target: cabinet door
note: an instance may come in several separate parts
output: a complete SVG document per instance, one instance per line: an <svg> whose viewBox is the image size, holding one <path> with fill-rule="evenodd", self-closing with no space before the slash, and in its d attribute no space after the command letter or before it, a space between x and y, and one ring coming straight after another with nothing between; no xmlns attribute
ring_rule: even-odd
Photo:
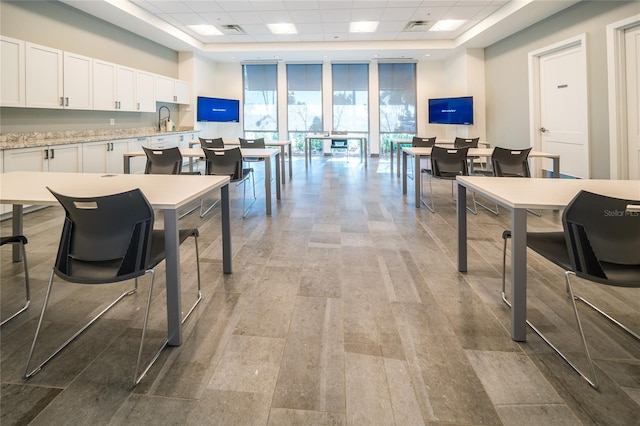
<svg viewBox="0 0 640 426"><path fill-rule="evenodd" d="M82 144L72 144L68 145L63 145L49 146L48 172L69 172L78 173L82 172Z"/></svg>
<svg viewBox="0 0 640 426"><path fill-rule="evenodd" d="M4 150L3 168L4 172L21 171L47 171L48 167L47 163L45 159L48 155L47 147L36 147L32 148L25 148Z"/></svg>
<svg viewBox="0 0 640 426"><path fill-rule="evenodd" d="M2 36L0 39L0 69L0 106L17 107L25 107L25 45L24 41Z"/></svg>
<svg viewBox="0 0 640 426"><path fill-rule="evenodd" d="M174 79L167 77L156 75L155 78L155 89L156 101L161 102L165 102L174 103Z"/></svg>
<svg viewBox="0 0 640 426"><path fill-rule="evenodd" d="M107 173L107 152L109 148L108 142L96 142L94 143L85 143L82 148L83 168L83 173Z"/></svg>
<svg viewBox="0 0 640 426"><path fill-rule="evenodd" d="M116 110L116 65L112 63L95 59L93 60L93 77L94 81L93 90L93 95L94 109L99 110Z"/></svg>
<svg viewBox="0 0 640 426"><path fill-rule="evenodd" d="M124 111L137 111L135 87L135 69L121 66L117 66L116 72L117 74L116 82L117 92L117 109Z"/></svg>
<svg viewBox="0 0 640 426"><path fill-rule="evenodd" d="M26 89L26 107L49 108L53 108L58 109L63 108L62 104L63 94L63 51L47 47L28 42L25 43L26 75L25 85Z"/></svg>
<svg viewBox="0 0 640 426"><path fill-rule="evenodd" d="M156 112L156 105L154 85L154 75L150 73L138 70L136 71L136 93L137 101L136 110L142 112Z"/></svg>
<svg viewBox="0 0 640 426"><path fill-rule="evenodd" d="M143 156L139 157L132 157L130 160L130 174L140 174L144 173L145 168L146 164L146 157ZM142 151L142 147L150 147L150 138L146 137L140 137L142 138L133 139L129 140L129 152L133 152ZM121 161L124 165L123 159Z"/></svg>
<svg viewBox="0 0 640 426"><path fill-rule="evenodd" d="M162 149L179 146L179 140L175 136L177 135L167 135L163 136L154 136L150 138L150 148L158 149Z"/></svg>
<svg viewBox="0 0 640 426"><path fill-rule="evenodd" d="M63 72L64 78L64 108L69 109L77 109L88 110L93 109L93 62L92 58L67 52L64 52L64 68Z"/></svg>
<svg viewBox="0 0 640 426"><path fill-rule="evenodd" d="M116 141L112 141L110 145L110 149L108 152L108 173L119 174L124 173L124 154L129 152L129 140L118 140Z"/></svg>
<svg viewBox="0 0 640 426"><path fill-rule="evenodd" d="M175 80L174 92L175 96L175 102L182 104L190 104L190 85L188 82L177 80Z"/></svg>

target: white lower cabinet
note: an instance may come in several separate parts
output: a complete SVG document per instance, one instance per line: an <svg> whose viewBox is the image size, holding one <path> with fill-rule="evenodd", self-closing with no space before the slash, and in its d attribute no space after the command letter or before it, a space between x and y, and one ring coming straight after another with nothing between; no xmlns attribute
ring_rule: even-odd
<svg viewBox="0 0 640 426"><path fill-rule="evenodd" d="M67 145L57 145L41 147L12 149L4 150L3 166L4 172L21 171L73 172L82 172L82 144L69 144Z"/></svg>
<svg viewBox="0 0 640 426"><path fill-rule="evenodd" d="M143 146L148 146L148 137L143 138L125 139L87 143L84 144L83 153L83 172L88 173L101 173L120 174L124 173L124 154L130 152L141 151ZM144 173L144 170L146 161L144 157L136 157L131 159L131 173Z"/></svg>

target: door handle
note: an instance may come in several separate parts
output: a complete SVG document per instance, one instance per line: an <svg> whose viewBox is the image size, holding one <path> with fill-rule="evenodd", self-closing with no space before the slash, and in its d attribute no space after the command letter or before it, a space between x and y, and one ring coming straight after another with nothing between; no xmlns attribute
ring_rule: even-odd
<svg viewBox="0 0 640 426"><path fill-rule="evenodd" d="M539 131L543 133L549 132L551 130L544 128L546 127L543 127L539 128Z"/></svg>

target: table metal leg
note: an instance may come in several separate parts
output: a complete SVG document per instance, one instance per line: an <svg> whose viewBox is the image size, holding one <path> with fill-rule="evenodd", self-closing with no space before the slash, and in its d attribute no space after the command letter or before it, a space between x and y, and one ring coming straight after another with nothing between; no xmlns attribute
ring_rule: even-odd
<svg viewBox="0 0 640 426"><path fill-rule="evenodd" d="M364 153L364 160L365 168L369 167L368 166L368 145L367 140L366 138L362 138L362 142L363 150L360 151Z"/></svg>
<svg viewBox="0 0 640 426"><path fill-rule="evenodd" d="M166 295L168 330L168 345L175 346L179 346L182 342L182 324L181 303L180 280L180 264L178 226L178 215L176 209L167 209L163 211L164 215L165 259L166 289Z"/></svg>
<svg viewBox="0 0 640 426"><path fill-rule="evenodd" d="M403 194L407 194L407 155L403 150L402 152L402 188Z"/></svg>
<svg viewBox="0 0 640 426"><path fill-rule="evenodd" d="M276 158L274 158L276 180L275 178L276 186L276 197L279 201L281 198L281 192L280 177L281 173L284 181L284 173L281 172L281 162L277 161L279 160L277 157L281 154L277 154L276 153Z"/></svg>
<svg viewBox="0 0 640 426"><path fill-rule="evenodd" d="M559 163L560 159L558 158L554 158L552 159L553 163L553 168L554 178L560 178L560 167Z"/></svg>
<svg viewBox="0 0 640 426"><path fill-rule="evenodd" d="M265 176L264 175L265 186L266 208L266 214L271 215L271 158L266 158L264 162Z"/></svg>
<svg viewBox="0 0 640 426"><path fill-rule="evenodd" d="M229 186L228 184L221 187L221 199L220 203L221 209L221 222L222 246L223 272L226 274L232 274L232 257L231 234L230 206L229 191Z"/></svg>
<svg viewBox="0 0 640 426"><path fill-rule="evenodd" d="M23 205L19 204L13 204L12 213L12 231L13 235L23 235ZM22 261L22 250L19 244L12 244L12 258L14 262L18 262Z"/></svg>
<svg viewBox="0 0 640 426"><path fill-rule="evenodd" d="M416 208L421 208L421 202L420 200L421 192L420 165L420 155L414 155L414 165L413 176L415 192L415 202Z"/></svg>
<svg viewBox="0 0 640 426"><path fill-rule="evenodd" d="M458 272L467 272L467 218L466 195L466 187L459 184L457 186L457 227L458 249Z"/></svg>
<svg viewBox="0 0 640 426"><path fill-rule="evenodd" d="M292 144L291 142L288 146L288 150L289 158L288 156L289 170L289 177L291 181L293 175L292 158ZM283 181L284 183L284 178Z"/></svg>
<svg viewBox="0 0 640 426"><path fill-rule="evenodd" d="M125 174L129 174L130 172L130 164L131 156L129 156L125 154L124 157L124 166L123 170Z"/></svg>
<svg viewBox="0 0 640 426"><path fill-rule="evenodd" d="M398 172L397 170L398 176L400 176L400 167L401 169L400 159L402 152L400 143L396 145L397 155L397 166Z"/></svg>
<svg viewBox="0 0 640 426"><path fill-rule="evenodd" d="M285 151L285 147L283 146L281 146L280 152L281 170L283 171L281 179L282 179L282 184L285 184L285 172L284 174L285 166L285 158L286 156Z"/></svg>
<svg viewBox="0 0 640 426"><path fill-rule="evenodd" d="M511 252L511 331L512 339L516 341L526 341L526 328L527 306L526 302L527 278L526 240L527 218L527 209L513 209L511 213L512 224Z"/></svg>

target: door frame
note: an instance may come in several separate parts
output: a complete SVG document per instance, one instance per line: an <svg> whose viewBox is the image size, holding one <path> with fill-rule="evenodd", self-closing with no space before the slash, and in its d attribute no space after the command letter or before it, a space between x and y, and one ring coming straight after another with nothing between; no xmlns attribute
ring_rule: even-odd
<svg viewBox="0 0 640 426"><path fill-rule="evenodd" d="M626 76L626 52L625 31L640 24L640 14L606 25L608 86L610 161L610 179L628 179L629 175L627 155L628 150Z"/></svg>
<svg viewBox="0 0 640 426"><path fill-rule="evenodd" d="M587 37L585 32L576 36L530 52L528 54L529 84L529 118L530 146L535 150L541 150L541 134L539 130L541 126L541 102L540 65L542 57L569 48L578 48L578 53L586 75L584 80L587 85L585 89L587 124L584 130L586 137L586 158L585 158L588 176L590 176L591 169L590 160L590 151L589 112L588 68L587 59ZM538 178L540 169L539 162L534 169L534 175Z"/></svg>

